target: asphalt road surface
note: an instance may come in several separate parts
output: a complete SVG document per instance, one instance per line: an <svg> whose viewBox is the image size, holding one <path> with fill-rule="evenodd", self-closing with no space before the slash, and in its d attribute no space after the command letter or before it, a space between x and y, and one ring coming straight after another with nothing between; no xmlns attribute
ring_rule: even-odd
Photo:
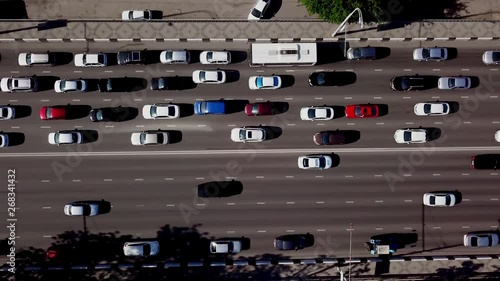
<svg viewBox="0 0 500 281"><path fill-rule="evenodd" d="M93 234L113 232L144 238L155 238L162 226L193 228L207 237L248 237L252 244L241 256L277 254L272 245L273 237L289 233L312 233L315 237L315 246L285 255L296 257L333 256L344 257L349 253L349 228L352 223L353 256L368 256L362 244L374 235L393 233L415 233L419 241L397 251L402 254L464 254L493 253L495 249L478 250L461 247L463 234L469 231L497 229L499 203L496 191L499 174L494 171L478 171L470 169L470 157L476 154L497 152L494 132L499 129L500 118L497 114L498 68L482 65L480 55L491 46L460 43L457 58L444 63L416 63L411 60L411 51L419 44L391 45L390 56L373 62L352 62L340 61L310 67L288 68L250 68L245 60L220 68L238 73L239 80L223 85L200 85L194 89L177 92L154 92L147 90L123 94L107 94L95 92L72 94L57 94L51 90L35 93L3 93L2 103L31 107L31 114L23 118L3 122L3 131L24 133L24 144L2 150L1 172L13 167L17 170L18 245L47 248L61 232L86 230ZM271 117L248 117L239 112L224 116L192 116L170 121L144 120L141 115L132 120L120 123L94 124L86 117L64 121L41 121L37 113L42 105L68 104L95 107L123 105L141 109L144 104L163 102L193 104L196 100L221 98L254 102L270 100L288 103L288 112ZM203 65L171 66L156 64L144 66L114 66L96 69L76 69L71 62L63 66L22 68L17 65L17 53L24 51L54 51L75 53L97 51L114 52L127 49L224 49L243 52L249 47L245 44L198 45L167 45L71 44L29 45L25 44L9 49L3 47L0 73L4 77L30 75L67 78L139 77L146 78L175 75L188 76L196 69L214 69ZM416 73L432 75L475 75L481 84L472 90L444 92L436 89L410 93L397 93L390 90L389 81L392 76ZM300 121L298 113L302 106L326 104L339 107L359 103L372 103L388 106L388 115L369 120L351 120L341 117L325 122ZM81 219L64 216L62 209L65 203L87 199L104 199L112 202L113 208L109 214L87 219L84 226ZM182 142L159 147L133 147L130 143L130 133L148 129L176 130L182 132ZM308 73L318 69L356 72L357 78L354 84L336 88L310 88L307 83ZM259 124L276 127L275 139L259 144L237 144L230 141L229 134L233 127ZM83 146L56 147L48 144L47 135L55 130L75 129L98 131L98 140ZM225 198L198 199L194 189L204 182L234 180L242 182L243 188L241 194ZM424 145L397 145L392 137L396 129L420 126L440 129L434 140ZM360 139L348 145L318 148L312 141L312 135L320 130L359 130ZM457 207L445 209L423 208L421 201L423 193L436 190L458 190L464 199ZM434 100L457 102L459 111L446 117L416 117L413 112L414 103ZM337 167L324 171L304 171L297 168L297 156L319 152L337 155ZM248 76L271 73L288 76L291 86L275 91L252 91L248 89ZM6 186L1 193L5 201L7 190ZM8 215L3 207L2 218Z"/></svg>

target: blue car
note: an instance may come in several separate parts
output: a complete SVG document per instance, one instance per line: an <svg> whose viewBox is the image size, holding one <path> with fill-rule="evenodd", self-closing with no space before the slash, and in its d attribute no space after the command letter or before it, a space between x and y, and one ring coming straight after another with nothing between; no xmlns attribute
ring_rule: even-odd
<svg viewBox="0 0 500 281"><path fill-rule="evenodd" d="M212 114L221 115L226 114L226 109L225 102L223 101L198 101L200 102L196 102L194 106L194 110L197 115L203 115Z"/></svg>

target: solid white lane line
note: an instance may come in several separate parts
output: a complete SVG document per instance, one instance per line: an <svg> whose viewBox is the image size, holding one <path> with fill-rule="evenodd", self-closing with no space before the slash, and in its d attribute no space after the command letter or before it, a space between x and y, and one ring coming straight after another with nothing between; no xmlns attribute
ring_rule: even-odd
<svg viewBox="0 0 500 281"><path fill-rule="evenodd" d="M442 124L442 122L438 121L433 123L437 125L439 124Z"/></svg>
<svg viewBox="0 0 500 281"><path fill-rule="evenodd" d="M135 70L136 73L142 73L145 71L143 70Z"/></svg>
<svg viewBox="0 0 500 281"><path fill-rule="evenodd" d="M136 125L137 128L143 128L145 126L143 125Z"/></svg>
<svg viewBox="0 0 500 281"><path fill-rule="evenodd" d="M352 126L356 124L354 123L347 123L348 126Z"/></svg>
<svg viewBox="0 0 500 281"><path fill-rule="evenodd" d="M231 127L236 127L236 125L234 124L229 124L226 126Z"/></svg>
<svg viewBox="0 0 500 281"><path fill-rule="evenodd" d="M51 73L51 71L45 70L46 71L42 71L42 73Z"/></svg>
<svg viewBox="0 0 500 281"><path fill-rule="evenodd" d="M80 102L80 99L74 99L71 101L76 102Z"/></svg>
<svg viewBox="0 0 500 281"><path fill-rule="evenodd" d="M432 99L439 99L441 97L437 96L433 96Z"/></svg>
<svg viewBox="0 0 500 281"><path fill-rule="evenodd" d="M409 125L413 125L415 123L413 122L407 122L404 124Z"/></svg>
<svg viewBox="0 0 500 281"><path fill-rule="evenodd" d="M39 100L42 102L49 102L51 100Z"/></svg>
<svg viewBox="0 0 500 281"><path fill-rule="evenodd" d="M82 71L80 70L75 70L74 73L82 73Z"/></svg>
<svg viewBox="0 0 500 281"><path fill-rule="evenodd" d="M166 178L163 180L168 181L174 180L174 178Z"/></svg>
<svg viewBox="0 0 500 281"><path fill-rule="evenodd" d="M110 70L106 70L103 72L108 73L112 73L114 71Z"/></svg>
<svg viewBox="0 0 500 281"><path fill-rule="evenodd" d="M84 126L79 125L75 125L74 128L82 128Z"/></svg>
<svg viewBox="0 0 500 281"><path fill-rule="evenodd" d="M318 123L317 126L324 126L326 124L322 123Z"/></svg>
<svg viewBox="0 0 500 281"><path fill-rule="evenodd" d="M384 122L379 122L377 123L375 124L377 125L384 125Z"/></svg>
<svg viewBox="0 0 500 281"><path fill-rule="evenodd" d="M106 125L105 128L114 128L114 126L112 125Z"/></svg>
<svg viewBox="0 0 500 281"><path fill-rule="evenodd" d="M171 98L166 98L163 100L168 101L173 101L173 99Z"/></svg>
<svg viewBox="0 0 500 281"><path fill-rule="evenodd" d="M294 72L296 70L291 69L290 70L286 70L286 72Z"/></svg>
<svg viewBox="0 0 500 281"><path fill-rule="evenodd" d="M104 102L109 102L113 99L103 99Z"/></svg>

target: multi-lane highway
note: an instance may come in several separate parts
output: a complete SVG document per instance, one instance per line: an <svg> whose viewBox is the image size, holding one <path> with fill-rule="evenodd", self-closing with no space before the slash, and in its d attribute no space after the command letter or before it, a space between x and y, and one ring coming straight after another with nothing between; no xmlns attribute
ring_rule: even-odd
<svg viewBox="0 0 500 281"><path fill-rule="evenodd" d="M495 191L498 175L493 171L478 171L470 169L470 157L475 154L497 152L493 134L500 126L498 113L498 68L483 65L480 57L483 51L493 48L486 43L482 46L464 43L446 46L458 48L458 58L442 63L419 63L411 61L411 52L419 43L391 45L390 57L370 62L337 62L310 67L288 68L250 68L245 60L220 68L239 72L239 81L222 85L199 85L194 90L155 92L148 90L121 94L103 93L57 94L51 90L42 92L3 94L2 104L30 106L32 113L28 117L2 122L3 132L22 132L26 139L21 145L2 150L0 168L17 168L19 220L19 245L46 248L60 232L82 230L82 220L64 216L62 209L67 202L88 199L107 199L114 207L109 214L87 219L87 230L92 233L111 232L153 239L161 226L190 227L194 225L208 237L244 236L251 239L251 248L240 255L249 256L274 252L272 238L283 234L311 232L316 238L315 246L289 254L296 257L326 256L346 256L349 251L349 226L353 228L353 256L368 255L362 244L373 235L388 233L418 233L416 245L397 251L401 253L427 254L433 252L444 254L484 253L492 250L471 250L461 246L463 234L469 231L496 229L498 224L496 212L500 207ZM101 124L91 123L87 117L63 121L41 121L37 113L41 106L70 104L97 107L120 105L141 108L145 104L164 102L191 104L198 100L220 98L249 101L277 101L289 104L288 112L270 117L249 117L240 112L224 116L190 116L176 120L145 120L140 115L130 122ZM49 68L41 67L24 68L17 66L17 53L24 51L46 51L49 45L25 45L10 49L2 47L1 77L31 75L66 78L153 77L175 75L190 76L193 70L217 68L199 65L171 66L156 64L141 66L114 66L96 69L78 69L71 64ZM441 76L450 75L467 75L479 77L480 86L464 91L440 91L436 89L421 92L403 93L390 91L389 81L392 76L416 73ZM325 104L339 106L369 102L388 106L388 115L369 120L349 120L344 117L322 122L301 121L297 112L304 106ZM182 142L172 145L142 148L130 145L130 133L148 129L174 130L182 132ZM307 83L307 74L318 69L356 72L357 80L351 85L334 88L310 88ZM276 138L259 144L235 144L228 137L232 127L260 124L276 127ZM56 147L47 143L47 134L60 129L96 130L99 136L96 142L80 146ZM232 180L242 181L242 194L227 198L201 200L196 197L195 188L202 182ZM442 130L435 140L425 145L397 145L393 138L395 129L420 126ZM312 141L312 135L320 130L359 130L361 139L348 145L317 148ZM273 74L294 76L293 85L276 91L252 91L248 89L248 77L254 74ZM304 171L297 168L297 156L319 152L338 154L339 166L325 171ZM462 203L452 208L422 208L422 193L435 190L459 190L463 197ZM446 117L416 117L413 112L414 103L434 100L458 102L458 111ZM93 44L68 44L50 45L52 52L115 52L128 49L144 49L145 45ZM153 44L146 46L149 50L185 48L196 50L215 49L246 51L248 44ZM154 156L150 151L162 151Z"/></svg>

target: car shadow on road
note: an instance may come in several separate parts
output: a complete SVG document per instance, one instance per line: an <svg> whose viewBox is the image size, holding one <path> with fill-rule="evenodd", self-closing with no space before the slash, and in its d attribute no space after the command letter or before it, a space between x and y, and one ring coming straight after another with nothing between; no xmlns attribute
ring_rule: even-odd
<svg viewBox="0 0 500 281"><path fill-rule="evenodd" d="M176 144L182 142L183 136L182 132L178 130L166 130L163 132L167 132L169 136L169 144Z"/></svg>
<svg viewBox="0 0 500 281"><path fill-rule="evenodd" d="M440 128L434 127L426 127L422 129L425 129L428 133L428 141L434 141L440 138L442 134L442 130Z"/></svg>
<svg viewBox="0 0 500 281"><path fill-rule="evenodd" d="M471 80L471 88L477 88L480 84L480 78L477 76L469 76Z"/></svg>
<svg viewBox="0 0 500 281"><path fill-rule="evenodd" d="M249 103L249 100L241 100L237 99L233 100L226 100L222 99L220 100L224 100L226 109L226 114L231 114L244 111L245 106Z"/></svg>
<svg viewBox="0 0 500 281"><path fill-rule="evenodd" d="M9 139L9 143L8 145L9 147L14 146L18 146L24 144L25 140L25 134L20 132L3 132L5 135L6 133Z"/></svg>
<svg viewBox="0 0 500 281"><path fill-rule="evenodd" d="M338 43L320 42L317 45L317 65L320 65L332 63L346 60L344 48L344 43L342 42ZM349 44L348 42L346 48L349 49Z"/></svg>
<svg viewBox="0 0 500 281"><path fill-rule="evenodd" d="M345 144L350 144L359 141L361 136L361 132L357 130L339 130L344 134L345 138Z"/></svg>
<svg viewBox="0 0 500 281"><path fill-rule="evenodd" d="M225 71L226 75L226 82L224 83L232 83L237 82L240 78L240 73L238 70L226 69L219 69L217 70L221 70Z"/></svg>
<svg viewBox="0 0 500 281"><path fill-rule="evenodd" d="M287 102L279 102L271 101L273 106L273 114L281 114L286 113L289 109L289 103Z"/></svg>
<svg viewBox="0 0 500 281"><path fill-rule="evenodd" d="M281 9L282 5L282 0L273 0L269 5L269 6L264 14L262 19L270 19L275 16L277 12Z"/></svg>
<svg viewBox="0 0 500 281"><path fill-rule="evenodd" d="M355 72L351 71L334 71L335 76L337 80L335 81L337 86L345 86L353 84L357 81L357 75Z"/></svg>
<svg viewBox="0 0 500 281"><path fill-rule="evenodd" d="M389 111L389 106L386 104L372 104L378 106L379 110L379 117L382 117L388 115Z"/></svg>
<svg viewBox="0 0 500 281"><path fill-rule="evenodd" d="M194 106L193 104L185 103L175 103L178 107L179 105L180 114L180 118L188 117L194 115Z"/></svg>
<svg viewBox="0 0 500 281"><path fill-rule="evenodd" d="M105 54L107 58L107 66L114 66L118 65L117 54L118 53L105 53Z"/></svg>
<svg viewBox="0 0 500 281"><path fill-rule="evenodd" d="M55 57L56 66L59 65L63 65L70 64L73 60L73 53L67 52L52 52L52 53Z"/></svg>
<svg viewBox="0 0 500 281"><path fill-rule="evenodd" d="M134 107L127 107L117 106L119 107L110 108L117 113L118 118L117 122L122 122L129 121L134 119L138 116L139 112L138 108Z"/></svg>
<svg viewBox="0 0 500 281"><path fill-rule="evenodd" d="M147 65L153 64L160 63L160 55L162 51L160 50L144 50L145 61L144 64Z"/></svg>
<svg viewBox="0 0 500 281"><path fill-rule="evenodd" d="M450 47L446 47L446 48L448 52L448 59L446 60L453 60L457 58L458 56L458 49L456 48Z"/></svg>
<svg viewBox="0 0 500 281"><path fill-rule="evenodd" d="M80 132L82 133L83 137L83 142L81 143L92 143L97 141L99 136L97 131L95 130L81 130Z"/></svg>
<svg viewBox="0 0 500 281"><path fill-rule="evenodd" d="M14 109L15 113L15 119L19 119L27 117L31 115L32 113L32 109L30 106L24 105L8 105L10 106Z"/></svg>
<svg viewBox="0 0 500 281"><path fill-rule="evenodd" d="M279 138L282 134L283 132L282 128L275 126L260 126L266 133L266 140L271 140Z"/></svg>
<svg viewBox="0 0 500 281"><path fill-rule="evenodd" d="M239 63L244 62L248 59L248 53L245 51L229 51L231 54L231 64L235 63Z"/></svg>
<svg viewBox="0 0 500 281"><path fill-rule="evenodd" d="M60 77L52 76L32 76L37 79L38 83L38 92L52 90L53 92L54 88L54 84L58 79L59 81Z"/></svg>
<svg viewBox="0 0 500 281"><path fill-rule="evenodd" d="M345 117L345 106L331 105L329 105L325 104L324 107L329 107L333 109L334 113L333 120Z"/></svg>
<svg viewBox="0 0 500 281"><path fill-rule="evenodd" d="M281 88L283 88L292 87L295 83L295 77L292 75L277 75L278 76L281 78L282 82ZM271 75L276 75L277 74L272 73L274 74Z"/></svg>
<svg viewBox="0 0 500 281"><path fill-rule="evenodd" d="M56 107L66 107L66 120L73 120L83 118L89 116L89 113L92 108L91 106L87 105L74 105L68 104L66 105L59 105Z"/></svg>
<svg viewBox="0 0 500 281"><path fill-rule="evenodd" d="M376 60L383 59L389 57L391 53L391 49L388 47L374 47L376 51Z"/></svg>

